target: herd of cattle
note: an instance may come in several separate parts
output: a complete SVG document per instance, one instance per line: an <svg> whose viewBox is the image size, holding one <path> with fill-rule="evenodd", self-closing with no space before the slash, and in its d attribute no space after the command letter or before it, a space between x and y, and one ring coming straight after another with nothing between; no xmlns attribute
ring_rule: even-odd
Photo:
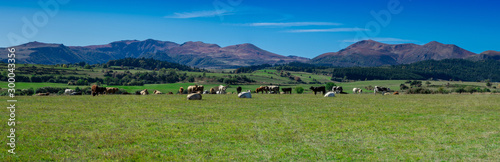
<svg viewBox="0 0 500 162"><path fill-rule="evenodd" d="M198 100L202 99L201 94L226 94L227 86L220 85L213 87L206 91L203 85L195 85L187 87L188 100ZM253 92L264 94L292 94L292 88L281 88L282 93L279 86L260 86ZM327 94L327 90L325 86L320 86L316 87L312 86L309 89L313 91L315 95L320 92L326 97L333 97L337 94L346 94L341 86L334 86ZM102 87L94 84L91 88L91 93L93 97L100 94L116 94L119 90L118 88L110 87ZM246 92L242 92L242 87L236 87L237 91L238 97L243 98L251 98L251 91L249 90ZM374 86L374 94L380 93L384 94L391 91L390 88L384 87ZM66 89L64 94L71 95L82 95L81 92L76 92L71 89ZM148 95L149 93L147 89L134 93L137 95ZM360 88L353 88L353 94L362 94L362 89ZM179 94L184 94L186 90L182 87L180 87L178 93ZM46 96L50 95L48 92L46 93L38 93L37 96ZM157 90L153 90L153 94L164 94ZM121 94L131 94L129 93L125 92ZM173 94L173 92L169 92L166 94ZM394 92L395 95L400 93Z"/></svg>

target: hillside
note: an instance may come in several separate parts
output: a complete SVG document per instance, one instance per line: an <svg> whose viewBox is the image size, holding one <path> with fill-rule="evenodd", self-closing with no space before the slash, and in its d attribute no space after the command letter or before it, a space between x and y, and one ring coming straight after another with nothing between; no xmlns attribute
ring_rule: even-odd
<svg viewBox="0 0 500 162"><path fill-rule="evenodd" d="M62 44L51 44L36 42L32 42L20 45L15 47L17 51L17 58L19 63L42 64L63 64L74 63L83 61L91 64L98 63L104 63L110 60L126 58L138 58L142 57L178 63L203 68L234 68L244 66L266 64L286 63L294 61L305 62L310 59L299 57L289 57L276 54L264 50L252 44L241 44L224 47L214 44L209 44L201 42L186 42L182 44L178 44L173 42L148 39L143 41L129 40L113 42L105 45L77 46L66 46ZM0 59L5 60L7 56L1 55Z"/></svg>
<svg viewBox="0 0 500 162"><path fill-rule="evenodd" d="M355 66L368 67L414 63L415 62L427 60L438 60L454 58L467 58L476 55L473 53L463 49L455 45L445 44L433 41L424 45L410 44L386 44L370 40L364 40L353 44L337 52L332 52L323 54L312 59L311 63L328 66L349 67Z"/></svg>

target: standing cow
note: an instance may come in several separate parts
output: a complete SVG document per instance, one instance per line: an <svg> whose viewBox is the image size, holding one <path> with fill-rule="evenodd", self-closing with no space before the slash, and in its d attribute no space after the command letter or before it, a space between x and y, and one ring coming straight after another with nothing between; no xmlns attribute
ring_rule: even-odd
<svg viewBox="0 0 500 162"><path fill-rule="evenodd" d="M324 96L325 92L326 94L326 90L325 86L314 87L312 86L311 85L310 90L314 91L315 96L317 92L322 92Z"/></svg>
<svg viewBox="0 0 500 162"><path fill-rule="evenodd" d="M333 92L337 94L343 92L343 88L340 86L333 86L332 89Z"/></svg>
<svg viewBox="0 0 500 162"><path fill-rule="evenodd" d="M92 85L91 90L92 90L92 94L93 96L98 95L100 94L98 93L104 94L106 91L106 87L100 87L97 85Z"/></svg>
<svg viewBox="0 0 500 162"><path fill-rule="evenodd" d="M238 86L236 89L238 94L241 93L242 89L242 87Z"/></svg>
<svg viewBox="0 0 500 162"><path fill-rule="evenodd" d="M279 86L268 86L268 89L270 93L275 94L280 94Z"/></svg>
<svg viewBox="0 0 500 162"><path fill-rule="evenodd" d="M185 88L181 87L179 89L179 94L183 94L184 93L184 89Z"/></svg>
<svg viewBox="0 0 500 162"><path fill-rule="evenodd" d="M288 94L292 94L292 88L282 88L282 90L284 93L285 94L290 93Z"/></svg>
<svg viewBox="0 0 500 162"><path fill-rule="evenodd" d="M390 88L376 86L374 88L374 94L376 95L377 92L382 92L380 93L384 94L389 91L390 91Z"/></svg>
<svg viewBox="0 0 500 162"><path fill-rule="evenodd" d="M360 88L353 88L353 93L356 94L361 94L362 93L362 89Z"/></svg>

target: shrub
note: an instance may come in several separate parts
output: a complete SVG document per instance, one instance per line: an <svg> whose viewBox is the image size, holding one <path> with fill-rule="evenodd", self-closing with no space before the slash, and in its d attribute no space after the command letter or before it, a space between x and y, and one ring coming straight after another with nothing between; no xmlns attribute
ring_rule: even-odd
<svg viewBox="0 0 500 162"><path fill-rule="evenodd" d="M295 89L297 93L298 94L302 94L304 92L304 88L300 87L296 87Z"/></svg>
<svg viewBox="0 0 500 162"><path fill-rule="evenodd" d="M335 85L336 87L336 84L332 82L327 82L329 83L326 83L325 87L327 91L331 90Z"/></svg>
<svg viewBox="0 0 500 162"><path fill-rule="evenodd" d="M433 92L430 90L425 88L419 87L417 88L410 88L407 92L407 94L430 94Z"/></svg>

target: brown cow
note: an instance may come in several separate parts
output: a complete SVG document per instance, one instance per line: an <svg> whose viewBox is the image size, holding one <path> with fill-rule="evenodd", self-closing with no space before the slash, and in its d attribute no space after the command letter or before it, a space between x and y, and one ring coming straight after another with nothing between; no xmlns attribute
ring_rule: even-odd
<svg viewBox="0 0 500 162"><path fill-rule="evenodd" d="M92 94L93 96L98 95L100 94L98 93L104 94L106 91L106 87L100 87L97 85L92 85L91 90L92 90Z"/></svg>
<svg viewBox="0 0 500 162"><path fill-rule="evenodd" d="M168 92L168 95L173 95L173 92Z"/></svg>
<svg viewBox="0 0 500 162"><path fill-rule="evenodd" d="M266 94L268 91L268 87L266 86L262 86L256 89L256 93L262 92L261 93L263 94L265 90Z"/></svg>
<svg viewBox="0 0 500 162"><path fill-rule="evenodd" d="M141 91L140 94L143 95L148 95L149 93L147 89L145 89Z"/></svg>
<svg viewBox="0 0 500 162"><path fill-rule="evenodd" d="M211 88L209 93L212 94L216 94L216 92L215 88Z"/></svg>
<svg viewBox="0 0 500 162"><path fill-rule="evenodd" d="M204 86L202 85L195 85L193 86L189 86L188 89L188 93L202 93L202 90L203 92Z"/></svg>
<svg viewBox="0 0 500 162"><path fill-rule="evenodd" d="M118 88L108 87L106 87L106 94L116 94L114 93L118 92Z"/></svg>
<svg viewBox="0 0 500 162"><path fill-rule="evenodd" d="M394 95L399 95L399 92L397 91L392 94Z"/></svg>
<svg viewBox="0 0 500 162"><path fill-rule="evenodd" d="M183 94L184 90L184 88L182 87L180 87L179 92L179 94Z"/></svg>

